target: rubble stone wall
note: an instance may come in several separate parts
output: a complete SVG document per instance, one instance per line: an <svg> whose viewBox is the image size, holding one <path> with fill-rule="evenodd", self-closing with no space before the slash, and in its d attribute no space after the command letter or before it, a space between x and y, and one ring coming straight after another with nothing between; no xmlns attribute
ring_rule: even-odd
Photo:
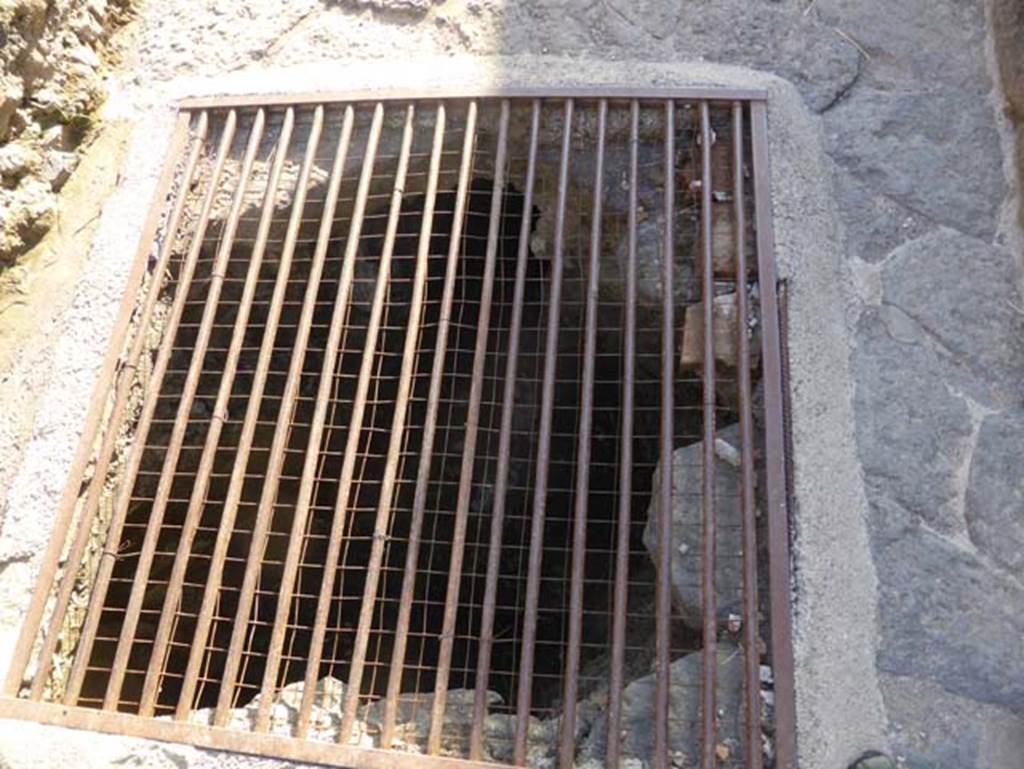
<svg viewBox="0 0 1024 769"><path fill-rule="evenodd" d="M0 212L0 272L34 245L55 224L58 194L77 165L79 144L86 138L104 94L104 59L113 58L108 42L113 31L127 19L132 0L1 0L0 5Z"/></svg>

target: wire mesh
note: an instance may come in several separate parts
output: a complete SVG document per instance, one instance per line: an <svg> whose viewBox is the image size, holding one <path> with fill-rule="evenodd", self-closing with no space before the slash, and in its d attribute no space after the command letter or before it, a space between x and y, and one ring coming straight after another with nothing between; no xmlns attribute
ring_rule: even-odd
<svg viewBox="0 0 1024 769"><path fill-rule="evenodd" d="M170 197L181 210L159 240L168 258L150 257L150 309L137 310L127 390L101 478L86 479L75 537L84 544L40 589L54 595L26 679L21 695L43 702L412 754L534 765L773 766L771 617L768 582L763 425L782 416L764 409L761 336L760 296L767 279L759 270L751 109L747 101L524 98L339 103L193 110L189 152Z"/></svg>

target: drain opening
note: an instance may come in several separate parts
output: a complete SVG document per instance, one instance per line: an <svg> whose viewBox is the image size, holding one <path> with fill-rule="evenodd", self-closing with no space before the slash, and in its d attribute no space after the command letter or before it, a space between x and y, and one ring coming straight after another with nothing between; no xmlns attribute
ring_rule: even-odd
<svg viewBox="0 0 1024 769"><path fill-rule="evenodd" d="M202 112L191 119L198 138L157 267L167 264L141 337L138 372L92 508L82 509L84 554L68 600L49 616L49 652L31 681L30 696L84 707L496 762L603 761L611 756L696 766L710 747L720 765L772 763L771 693L760 689L772 659L767 589L745 604L744 567L765 582L766 515L744 519L744 510L765 509L763 472L745 509L742 468L756 464L736 425L746 413L752 435L761 433L758 294L748 109L738 103L582 103L574 116L566 101L446 104L443 129L439 103ZM715 612L708 615L702 583L703 467L715 466ZM665 521L671 546L659 542L659 476L670 457L674 473ZM672 243L672 334L665 337L665 234ZM704 719L708 642L715 647L715 716ZM704 342L711 343L718 376L706 408ZM482 625L491 625L484 688L480 668ZM737 331L743 304L750 315L746 358ZM503 488L499 547L491 548L499 488ZM737 243L748 253L748 274L736 272ZM708 420L714 419L715 447L704 450ZM658 675L659 653L671 663L670 675ZM576 488L583 468L588 474L582 502ZM632 440L623 439L629 396ZM539 499L545 516L534 537ZM658 557L672 566L659 579ZM609 707L623 729L611 731Z"/></svg>

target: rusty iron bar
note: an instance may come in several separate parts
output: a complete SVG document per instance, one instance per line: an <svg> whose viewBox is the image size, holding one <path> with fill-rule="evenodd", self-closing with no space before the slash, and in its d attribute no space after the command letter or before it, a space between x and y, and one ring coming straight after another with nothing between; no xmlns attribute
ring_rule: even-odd
<svg viewBox="0 0 1024 769"><path fill-rule="evenodd" d="M338 334L345 317L354 276L355 262L369 191L383 119L383 107L379 103L375 108L364 152L363 166L356 193L356 198L342 262L342 268L331 323L331 334ZM319 664L320 645L310 652L310 661L307 666L303 694L296 729L297 736L303 736L308 725ZM327 607L322 590L317 609L315 630L322 644L327 618ZM340 544L340 530L332 530L331 543L325 563L325 567L336 563L338 548ZM334 355L340 343L340 336L331 337L334 341L327 344L327 355ZM325 362L320 382L323 386L325 376L334 377L334 364L329 370ZM326 247L332 225L325 220L322 239ZM346 110L346 125L351 128L354 112L350 105ZM338 165L339 174L344 169L344 158L340 158ZM325 583L327 573L333 573L332 568L325 568ZM326 598L329 600L330 587Z"/></svg>
<svg viewBox="0 0 1024 769"><path fill-rule="evenodd" d="M213 549L202 602L197 620L185 673L174 716L177 721L188 717L197 684L200 667L207 652L207 641L222 580L225 561L242 493L246 471L273 351L273 345L280 319L294 252L294 239L289 239L286 232L286 243L278 262L277 275L243 422L243 426ZM267 193L254 247L254 255L263 253L269 235L276 192L291 139L294 123L294 110L290 108L285 112L276 156L267 184ZM301 202L305 195L297 189L293 204ZM310 143L315 145L315 136L311 130ZM306 149L306 156L315 151L315 147ZM297 216L293 207L292 220Z"/></svg>
<svg viewBox="0 0 1024 769"><path fill-rule="evenodd" d="M787 486L786 473L782 358L770 199L771 181L769 161L767 108L763 103L751 103L751 127L759 290L761 317L765 423L766 513L768 520L769 580L776 739L776 769L793 769L796 765L794 680L791 619L789 597L791 591Z"/></svg>
<svg viewBox="0 0 1024 769"><path fill-rule="evenodd" d="M393 740L414 595L419 550L425 513L444 369L461 245L464 216L470 181L476 137L478 106L474 100L468 105L451 234L428 397L426 418L420 453L401 594L385 704L384 721L381 734L381 747L389 748Z"/></svg>
<svg viewBox="0 0 1024 769"><path fill-rule="evenodd" d="M269 728L270 712L284 646L291 606L318 467L322 459L320 455L321 441L334 382L334 376L351 286L351 271L343 279L336 294L331 324L319 381L315 410L308 439L296 510L293 516L288 548L279 589L272 635L268 649L255 726L256 732L265 732ZM412 135L413 106L408 106L405 132L396 180L384 256L381 261L381 274L385 273L390 263L390 256L401 198ZM318 254L326 254L333 223L338 191L336 186L331 189L318 237ZM344 168L344 157L338 157L335 180L339 181ZM375 300L375 313L383 302L378 288L378 296Z"/></svg>
<svg viewBox="0 0 1024 769"><path fill-rule="evenodd" d="M487 706L487 694L494 637L494 622L510 461L513 410L527 267L530 245L531 215L533 203L540 120L540 100L533 100L531 111L530 140L524 189L523 217L519 235L508 352L506 358L497 464L485 586L480 628L475 684L473 719L470 738L470 760L479 760L483 751L483 729Z"/></svg>
<svg viewBox="0 0 1024 769"><path fill-rule="evenodd" d="M270 759L284 759L309 764L366 769L396 769L400 767L416 767L420 769L497 769L494 763L473 762L447 756L399 755L392 751L385 751L316 740L299 740L284 736L256 733L238 729L218 729L166 719L140 717L136 715L23 700L0 698L0 718L22 718L40 723L104 733L189 744L202 748L260 756ZM224 764L238 763L222 759ZM288 765L278 760L277 765Z"/></svg>
<svg viewBox="0 0 1024 769"><path fill-rule="evenodd" d="M384 554L385 545L390 527L396 480L404 437L422 317L429 256L446 121L445 107L443 103L437 107L427 184L416 258L416 268L398 386L386 460L376 514L374 532L358 626L350 664L349 691L359 695ZM393 242L394 234L389 229L389 235Z"/></svg>
<svg viewBox="0 0 1024 769"><path fill-rule="evenodd" d="M375 344L376 332L368 332L365 352L359 375L359 382L350 421L345 459L340 480L324 573L316 609L314 631L305 672L303 692L296 728L296 736L304 737L309 723L320 663L338 557L354 469L355 454L360 434L368 387L367 370L374 356L374 350L370 345ZM343 256L342 275L338 293L350 291L355 265L384 118L384 107L382 103L376 103L364 151L364 156Z"/></svg>
<svg viewBox="0 0 1024 769"><path fill-rule="evenodd" d="M76 704L88 667L110 581L120 548L121 536L130 505L132 494L173 347L194 273L225 163L233 140L236 116L233 110L225 122L214 166L191 246L177 280L179 287L175 294L170 315L163 333L150 384L132 444L107 537L106 546L97 574L64 698L65 705Z"/></svg>
<svg viewBox="0 0 1024 769"><path fill-rule="evenodd" d="M615 769L619 766L621 750L621 733L622 691L624 684L623 666L625 660L627 600L629 571L633 451L636 319L637 193L638 186L639 102L635 99L630 106L630 157L628 223L628 249L625 282L625 310L624 325L621 442L621 456L619 470L618 524L617 535L611 661L609 692L606 765Z"/></svg>
<svg viewBox="0 0 1024 769"><path fill-rule="evenodd" d="M204 364L224 281L250 173L263 134L264 116L262 109L253 121L231 208L212 268L197 335L192 347L189 366L181 393L169 442L165 450L159 479L129 596L104 699L104 709L111 710L117 707L133 646L152 567L176 471ZM165 598L180 593L186 559L182 557L179 569L171 573ZM177 601L165 601L164 609L170 609L166 623L168 632ZM237 117L233 110L227 117L233 128ZM197 241L193 247L200 250L203 244ZM183 537L179 542L179 550L184 543ZM188 293L188 286L179 289Z"/></svg>
<svg viewBox="0 0 1024 769"><path fill-rule="evenodd" d="M274 510L289 434L288 429L296 404L312 319L323 263L322 259L311 267L278 414L250 542L240 593L213 720L215 726L225 726L233 700L239 667L244 651L252 608ZM316 109L286 237L285 249L293 254L301 225L310 178L320 140L324 117L323 106ZM325 210L323 216L334 214Z"/></svg>
<svg viewBox="0 0 1024 769"><path fill-rule="evenodd" d="M320 91L304 93L276 93L227 96L195 97L183 99L177 105L183 109L242 107L282 105L297 105L309 103L403 101L414 99L460 99L464 100L497 99L537 99L563 101L568 98L583 100L607 99L611 101L626 101L639 100L661 104L666 100L704 100L730 103L736 99L762 101L767 98L767 90L760 88L741 88L714 86L650 87L610 86L605 85L589 86L502 87L490 85L477 86L445 86L429 88L386 88L358 89L330 92Z"/></svg>
<svg viewBox="0 0 1024 769"><path fill-rule="evenodd" d="M608 102L602 98L598 104L594 183L594 196L591 224L591 244L587 274L583 360L578 436L574 515L572 541L568 645L564 674L563 698L559 752L559 762L561 769L573 769L575 755L575 727L583 617L583 598L585 573L588 495L590 478L591 432L593 419L595 370L596 366L600 255L602 224L602 199L604 176L604 161Z"/></svg>
<svg viewBox="0 0 1024 769"><path fill-rule="evenodd" d="M136 313L137 296L131 287L142 285L152 241L156 235L166 199L171 193L177 170L176 157L188 143L190 114L179 114L165 166L140 243L139 252L120 311L103 369L97 384L74 464L60 504L55 527L43 559L43 566L15 648L12 654L4 694L14 696L20 687L51 591L64 541L81 494L80 482L93 449L92 438L100 429L109 389L116 379L110 422L104 430L93 474L89 481L75 537L64 560L59 587L44 635L29 695L31 699L40 700L49 675L64 619L92 530L88 524L94 516L112 458L114 445L126 417L125 408L145 342L150 321L163 285L162 277L168 268L174 240L209 123L204 111L199 118L191 150L188 155L145 297ZM122 366L118 367L134 316L137 328Z"/></svg>
<svg viewBox="0 0 1024 769"><path fill-rule="evenodd" d="M715 464L715 406L716 371L714 353L714 289L712 191L711 145L714 140L710 124L709 107L705 101L701 106L702 200L701 204L703 329L702 398L703 438L702 530L702 568L701 591L703 599L703 640L701 744L702 769L716 769L716 745L717 610L715 588L716 545Z"/></svg>
<svg viewBox="0 0 1024 769"><path fill-rule="evenodd" d="M414 106L407 105L402 143L395 178L384 244L380 257L358 377L358 382L349 424L344 458L335 510L335 525L341 527L345 520L354 477L354 472L370 385L372 379L387 294L395 234L398 223L413 132ZM325 625L337 567L336 561L327 559L319 600L325 608L324 618ZM351 684L346 693L345 706L337 742L345 743L345 725L352 692ZM309 678L319 670L319 648L316 665L307 662L305 686L315 688L316 678ZM360 235L356 233L346 244L346 259L350 253L354 260ZM374 117L374 128L378 128L378 115L383 120L383 105L378 105ZM342 536L342 528L331 532L331 539ZM364 199L360 215L360 228L365 210ZM355 690L356 701L358 705L358 685ZM355 709L353 705L352 718L354 723ZM366 177L368 185L373 177ZM374 143L379 139L379 128ZM318 602L318 621L320 607ZM324 588L329 584L330 590Z"/></svg>
<svg viewBox="0 0 1024 769"><path fill-rule="evenodd" d="M316 403L307 441L298 495L275 612L256 714L255 731L265 732L269 726L273 691L279 674L300 560L318 466L322 463L321 447L337 362L351 285L350 279L341 284L337 293L316 395ZM383 255L381 259L381 271L385 273L390 263L413 136L414 109L411 104L408 109L395 181ZM315 262L321 262L326 256L338 200L339 185L335 184L330 190L316 244ZM336 179L340 179L345 160L341 158Z"/></svg>
<svg viewBox="0 0 1024 769"><path fill-rule="evenodd" d="M702 304L701 375L704 384L700 408L703 418L701 587L703 597L702 632L704 637L699 751L702 769L717 765L717 592L715 590L715 433L714 291L723 290L725 279L734 285L737 294L737 361L738 419L740 429L742 632L740 638L745 684L743 734L745 766L761 769L764 759L761 753L760 656L765 652L758 625L757 550L753 396L750 396L755 373L750 368L750 337L747 335L746 320L751 311L748 283L756 278L745 241L752 206L755 227L757 279L762 300L763 377L765 386L767 548L769 552L771 662L776 680L775 738L778 766L793 769L795 764L794 713L789 592L788 492L791 470L788 454L784 296L777 294L770 220L767 113L764 102L746 103L737 93L713 106L706 100L693 104L700 116L701 165L698 185L703 235L699 258L702 270ZM100 415L86 418L95 421L81 471L64 496L72 502L69 511L59 509L58 516L68 516L60 536L54 535L43 567L45 586L42 584L33 601L41 604L36 617L31 612L18 644L28 645L21 653L26 659L20 666L15 658L6 686L17 694L30 657L36 656L35 673L28 696L42 697L53 661L33 649L52 643L52 650L60 643L59 632L39 633L44 620L58 632L68 608L89 539L89 527L108 475L114 441L122 430L120 422L127 420L126 401L135 380L133 357L140 360L145 340L140 335L127 336L129 322L141 318L143 327L165 288L160 278L173 258L175 245L183 244L176 236L180 223L175 220L175 209L181 218L190 200L199 214L183 237L194 238L181 247L177 280L171 279L171 321L156 352L156 391L146 391L136 446L131 451L141 451L149 430L157 424L155 409L146 416L146 409L155 407L149 399L158 399L163 378L172 374L168 359L160 367L185 326L184 305L199 261L188 266L192 253L207 241L211 195L219 200L225 184L225 157L240 140L220 135L221 151L215 155L212 141L197 140L189 153L191 166L184 156L189 126L197 115L181 113L175 162L166 169L165 200L175 178L181 179L180 166L186 166L181 195L169 201L168 229L171 231L157 252L156 269L152 282L143 282L147 258L142 258L129 284L139 286L131 300L123 304L125 335L121 337L116 351L107 352L112 362L108 373L101 372L100 380L114 385L113 394L104 389L100 396L104 399ZM364 194L359 222L343 248L352 255L349 261L341 260L341 290L333 297L334 311L309 439L303 438L305 455L295 514L287 523L291 531L269 648L246 649L257 587L249 585L250 606L233 629L232 643L239 634L245 635L235 654L228 650L228 667L234 664L231 681L220 690L216 718L224 715L223 700L230 704L237 697L240 666L247 666L250 653L265 657L255 732L229 733L228 730L185 724L201 681L206 680L200 670L212 655L223 653L213 647L212 629L225 568L224 563L241 502L241 484L245 477L278 325L284 323L285 289L287 286L297 237L302 228L305 195L312 182L312 165L304 161L295 195L297 199L288 227L295 230L290 246L285 238L285 251L261 347L262 378L258 367L203 597L203 608L196 619L195 641L189 650L189 665L175 709L176 721L161 722L173 738L209 745L210 741L253 739L261 748L280 755L310 755L305 749L306 740L290 740L269 734L269 716L286 656L290 620L312 507L317 469L322 461L321 445L332 408L328 384L336 380L335 370L344 345L339 342L348 325L352 274L345 280L346 264L353 270L367 201ZM201 374L204 356L212 343L210 309L222 301L217 296L224 280L227 260L233 261L234 227L238 225L239 203L250 180L253 154L261 142L250 133L245 158L238 161L245 168L236 184L230 184L231 213L225 216L225 234L216 245L210 294L199 300L205 304L184 386L173 420L169 448L160 459L162 463L149 529L139 552L138 579L127 586L129 593L121 638L102 638L104 645L116 642L118 652L110 665L103 710L99 713L106 728L129 730L149 729L173 642L177 641L179 619L193 616L181 606L186 572L196 542L206 495L212 477L212 459L220 447L227 398L236 374L263 253L271 227L276 189L286 156L294 114L291 108L286 111L287 138L283 136L269 176L253 258L246 265L248 279L243 287L238 314L233 321L232 348L228 350L222 378L218 383L218 403L209 422L194 488L189 489L186 518L176 547L172 572L167 583L155 639L143 672L146 675L136 717L113 712L133 702L120 702L124 682L138 671L131 665L146 644L135 637L146 613L142 604L150 572L156 568L158 538L166 508L170 503L169 479L173 478L193 397L197 397L196 367ZM601 181L606 112L609 102L631 110L627 262L624 265L623 387L618 468L616 531L606 758L609 766L617 766L622 754L622 706L626 658L636 352L636 274L637 218L643 213L637 204L639 171L639 124L641 106L647 103L641 94L625 100L608 93L594 98L594 104L587 106L600 130L595 156L595 207L590 222L592 231L589 262L595 259L595 235L601 228ZM671 690L671 509L673 499L672 469L674 396L673 391L677 350L672 282L675 258L678 258L674 239L676 185L675 128L679 106L669 95L658 106L666 110L666 169L664 255L662 269L662 375L660 381L659 489L656 495L654 765L666 766L670 758L670 730L678 727L671 722L668 694ZM558 107L566 110L558 188L553 261L550 265L548 323L545 329L544 374L541 381L540 417L534 436L541 449L535 456L533 470L537 473L532 491L533 516L526 578L526 603L517 675L516 732L512 760L524 763L529 734L534 662L539 635L541 567L544 561L544 517L549 499L547 460L551 458L573 112L578 106L571 97L559 97ZM363 671L370 664L369 646L387 543L396 511L392 509L402 455L401 447L412 426L406 424L412 403L412 377L416 368L419 327L427 292L427 258L432 229L445 128L443 125L444 104L438 104L439 120L432 125L435 135L425 198L415 275L410 285L413 292L394 411L389 417L392 427L377 507L365 585L360 588L364 598L352 656L344 659L352 663L346 690L346 706L351 703L351 722L340 732L339 741L346 742L361 700ZM399 620L391 655L380 747L389 748L394 737L418 568L439 408L446 373L449 324L454 323L455 288L476 138L476 102L471 102L463 151L459 190L456 192L452 242L446 272L437 342L431 345L434 359L407 551L404 553L403 598L398 607ZM469 765L484 755L491 659L493 649L506 499L511 470L510 448L520 336L525 309L530 217L541 112L546 97L536 97L532 104L531 146L513 300L494 494L497 496L489 525L488 568L476 664L473 728L469 732ZM586 589L587 456L596 362L596 294L593 294L595 265L587 277L587 312L583 327L582 347L584 348L580 374L581 400L576 436L578 468L572 479L575 488L567 635L563 641L566 654L561 680L563 711L557 748L562 766L571 765L583 643L584 598ZM0 699L0 706L62 720L65 724L95 723L94 716L77 705L86 676L91 687L98 657L100 616L112 599L115 553L127 524L127 512L118 520L118 508L124 496L134 491L134 476L141 475L141 459L132 471L132 453L128 455L128 474L116 490L115 516L106 538L109 546L97 570L103 589L91 596L81 643L74 659L66 706L59 706L59 713L41 703ZM465 541L468 535L468 501L473 485L474 456L462 455L455 534L453 535L443 629L438 637L442 647L441 659L430 664L438 675L434 690L427 750L439 750L443 732L446 697L458 617ZM308 663L296 736L305 737L310 727L312 703L321 696L317 692L329 610L334 605L339 556L347 538L344 535L352 499L354 467L350 467L345 481L345 468L341 469L342 492L335 504L323 583L319 585L313 649ZM713 176L718 176L711 119L718 108L731 110L733 146L730 147L733 167L732 212L735 221L736 249L732 256L734 272L724 269L714 274L714 248L723 244L712 241L717 207ZM279 483L284 483L284 461L282 455L278 469L271 467L259 504L261 513L269 497L269 515L258 521L246 565L246 579L259 583L264 568L267 540L278 521L273 516ZM477 422L482 412L483 371L491 316L477 329L469 410L477 412L467 429L467 448L482 452L476 445ZM501 218L504 178L495 178L488 235L488 272L485 272L483 296L469 298L481 301L482 317L490 311L495 287L496 238L501 231L494 218ZM327 744L321 750L325 760L340 760L339 756L351 757L350 764L367 767L388 754L343 744ZM336 186L333 200L330 191L321 219L317 247L326 261L340 186ZM315 118L306 157L315 156L325 116L321 105ZM384 252L395 245L398 210L393 196ZM348 120L347 136L339 143L347 149L357 110L374 104L342 105ZM376 338L384 327L370 327L363 363L380 356L376 354ZM356 409L369 407L367 393L376 375L361 373L359 387L363 389L362 406L357 392ZM144 257L148 257L162 211L152 212ZM289 368L290 377L298 359L305 361L309 339L300 339ZM191 185L202 151L210 156L196 190ZM81 485L88 459L97 455L93 447L100 446L97 468ZM345 160L336 159L329 183L340 185ZM217 108L226 128L239 117L222 105ZM315 273L304 288L308 302L312 285L320 289L321 275ZM391 284L383 267L377 276L377 292ZM263 111L252 110L254 132L266 120ZM745 152L752 158L753 181L745 180ZM409 763L421 760L427 764L449 760L439 756L412 758ZM355 429L348 436L366 437L361 414ZM383 317L387 301L374 301L371 309ZM293 408L289 407L287 389L283 400L289 429ZM362 166L359 180L372 179L372 170ZM358 454L351 449L343 457L358 463ZM753 141L750 149L745 146L744 128ZM299 327L311 325L312 315L300 320ZM127 354L127 365L115 368L121 356ZM373 102L383 112L385 95ZM513 152L502 137L501 150L506 153ZM84 519L68 536L67 532L75 520ZM506 118L511 106L507 101L502 104ZM205 113L198 115L204 125L210 118ZM359 191L355 194L354 207L359 208ZM499 163L500 172L505 172L505 161ZM98 647L86 652L84 644ZM744 126L748 108L750 125ZM370 157L376 158L376 143ZM524 662L530 671L524 676ZM101 430L100 417L107 426ZM246 584L241 597L246 600Z"/></svg>
<svg viewBox="0 0 1024 769"><path fill-rule="evenodd" d="M382 251L378 265L378 271L359 375L359 380L345 460L353 466L358 449L358 443L363 427L362 423L367 395L373 375L378 338L380 336L389 284L394 245L399 221L414 130L414 105L408 105L389 211ZM346 691L338 742L344 742L354 722L358 705L366 643L368 639L376 589L374 584L373 596L360 607L360 625L357 631L357 645L361 634L363 647L360 661L353 657ZM348 500L351 480L347 485L344 477L337 501ZM379 578L380 564L375 569L367 567L367 583ZM374 539L373 548L380 546L382 559L385 533ZM335 568L332 562L328 569Z"/></svg>
<svg viewBox="0 0 1024 769"><path fill-rule="evenodd" d="M737 303L737 363L740 410L741 488L743 577L743 625L745 680L746 754L747 769L762 769L759 670L756 518L755 507L753 429L750 364L750 342L748 325L746 227L744 176L743 104L738 101L733 104L733 190L735 226L735 259Z"/></svg>
<svg viewBox="0 0 1024 769"><path fill-rule="evenodd" d="M440 751L457 615L470 500L472 489L484 371L488 346L493 289L505 185L510 107L508 100L502 100L500 110L494 177L479 315L475 332L475 346L456 509L455 526L451 551L435 687L427 745L428 755L437 755Z"/></svg>
<svg viewBox="0 0 1024 769"><path fill-rule="evenodd" d="M660 474L657 502L656 543L656 652L654 748L653 764L656 769L667 769L669 746L670 652L672 599L671 594L671 519L673 495L674 389L674 291L673 278L675 251L674 234L675 196L675 104L668 100L665 105L665 229L662 256L662 305L659 458Z"/></svg>
<svg viewBox="0 0 1024 769"><path fill-rule="evenodd" d="M525 764L532 694L533 674L541 568L551 442L563 268L564 228L574 105L573 99L567 98L564 103L563 128L555 220L555 229L546 335L539 437L538 441L528 566L525 612L516 706L516 726L513 747L513 762L517 765Z"/></svg>
<svg viewBox="0 0 1024 769"><path fill-rule="evenodd" d="M320 447L327 410L334 382L333 377L348 304L350 282L338 292L321 373L316 410L308 444L299 497L299 504L293 524L276 618L263 683L256 723L256 731L264 731L268 728L272 692L276 682L302 542L318 465L321 460ZM394 246L412 141L414 109L410 104L406 112L406 120L381 261L374 307L378 318L383 309L383 294ZM325 249L330 233L330 223L325 220L322 242ZM436 165L436 157L432 157L433 169ZM436 191L436 173L434 187Z"/></svg>
<svg viewBox="0 0 1024 769"><path fill-rule="evenodd" d="M163 605L140 701L139 714L145 716L152 715L158 694L159 680L171 639L176 611L183 592L184 579L193 543L201 521L202 512L238 366L238 359L246 331L255 293L255 287L263 261L266 238L259 238L251 256L221 380L193 486ZM265 233L272 217L277 181L286 147L279 143L273 169L267 184L261 216L261 231ZM222 243L231 246L237 226L243 192L252 167L250 162L244 164L239 190ZM260 109L256 118L262 130L266 114ZM280 139L287 138L283 131Z"/></svg>
<svg viewBox="0 0 1024 769"><path fill-rule="evenodd" d="M267 181L257 238L251 255L240 302L210 423L189 501L180 541L177 550L144 683L139 711L142 716L152 715L158 694L159 681L173 631L175 611L182 594L184 576L192 546L201 521L202 512L238 366L238 361L247 328L274 208L276 189L290 138L292 118L288 114L281 130L271 171ZM231 243L238 223L241 193L235 203L224 238L226 243ZM242 172L242 191L251 171L250 163ZM262 126L266 113L261 108L256 117Z"/></svg>

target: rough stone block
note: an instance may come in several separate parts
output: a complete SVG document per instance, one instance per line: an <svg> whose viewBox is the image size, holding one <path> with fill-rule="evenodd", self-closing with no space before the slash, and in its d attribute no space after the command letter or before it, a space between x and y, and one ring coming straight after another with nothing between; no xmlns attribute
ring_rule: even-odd
<svg viewBox="0 0 1024 769"><path fill-rule="evenodd" d="M678 55L688 58L700 57L772 71L792 82L814 112L824 110L858 78L860 71L860 54L850 41L837 34L832 27L821 23L811 15L793 12L791 8L764 3L734 2L703 3L699 8L679 4L680 21L672 34L673 46ZM628 0L619 0L618 7L636 6Z"/></svg>
<svg viewBox="0 0 1024 769"><path fill-rule="evenodd" d="M714 296L712 314L714 356L717 363L735 369L738 358L739 339L737 325L737 310L736 293ZM704 306L701 302L686 307L683 336L680 353L680 365L685 368L699 367L703 363L704 325ZM752 344L750 350L752 366L756 366L759 358L756 344Z"/></svg>
<svg viewBox="0 0 1024 769"><path fill-rule="evenodd" d="M983 3L958 0L907 0L879 5L861 0L817 0L814 9L818 17L838 35L845 34L856 40L872 58L865 62L862 81L867 86L884 88L949 86L971 91L975 96L986 94L991 86L984 58L986 24Z"/></svg>
<svg viewBox="0 0 1024 769"><path fill-rule="evenodd" d="M927 335L908 315L893 307L883 307L864 314L857 329L858 347L854 356L856 381L855 406L858 425L858 451L869 490L875 500L892 500L944 535L962 532L961 488L956 479L969 456L973 427L969 405L947 386L956 369L927 347ZM884 536L894 522L882 515L871 522L877 536Z"/></svg>
<svg viewBox="0 0 1024 769"><path fill-rule="evenodd" d="M1024 319L1016 260L1011 251L948 228L940 228L903 246L889 257L882 272L883 304L898 308L917 324L942 357L988 386L973 395L979 401L1016 403L1024 393L1020 374L1024 359ZM959 389L968 389L965 381Z"/></svg>
<svg viewBox="0 0 1024 769"><path fill-rule="evenodd" d="M702 603L701 582L702 567L703 441L676 450L673 455L673 503L671 527L671 564L674 607L686 624L696 629L702 626ZM715 575L716 611L719 621L725 621L730 613L740 613L742 583L741 558L727 557L741 552L741 527L740 476L737 464L738 426L732 426L717 432L715 465L716 519L720 527L716 541L717 553ZM657 551L657 502L662 474L656 470L653 482L652 495L643 537L645 546L653 558Z"/></svg>
<svg viewBox="0 0 1024 769"><path fill-rule="evenodd" d="M14 179L39 168L42 160L39 154L34 148L23 142L18 141L0 147L0 176L7 180Z"/></svg>
<svg viewBox="0 0 1024 769"><path fill-rule="evenodd" d="M887 91L857 88L824 116L829 155L856 178L868 184L876 192L933 221L989 241L995 235L999 211L1007 191L1002 166L1002 150L991 105L975 93L951 88L925 90Z"/></svg>
<svg viewBox="0 0 1024 769"><path fill-rule="evenodd" d="M902 531L892 531L888 540L874 542L875 563L880 584L879 603L881 637L877 663L881 672L929 681L958 696L1018 712L1024 711L1024 661L1020 640L1024 635L1024 588L1017 577L991 569L990 562L957 539L942 537L913 522L905 512L891 506L873 510L874 514L904 519Z"/></svg>
<svg viewBox="0 0 1024 769"><path fill-rule="evenodd" d="M698 652L674 660L670 665L669 742L673 767L677 769L694 769L699 766L700 698L704 653ZM744 744L742 737L745 710L740 706L743 689L743 653L733 645L720 645L717 652L717 675L716 704L720 715L717 724L717 751L723 766L739 765L728 760L743 756ZM632 682L622 692L622 754L624 762L639 761L641 766L650 766L653 753L654 725L655 675L651 674ZM607 722L604 718L596 720L592 733L578 751L577 765L582 767L603 766L607 740Z"/></svg>
<svg viewBox="0 0 1024 769"><path fill-rule="evenodd" d="M972 542L1012 574L1024 574L1024 486L1021 481L1021 456L1024 445L1024 411L1012 410L1006 412L991 414L982 421L972 456L967 490L965 515Z"/></svg>
<svg viewBox="0 0 1024 769"><path fill-rule="evenodd" d="M999 708L978 703L951 693L938 684L907 677L882 675L881 684L887 711L891 721L892 748L902 767L909 769L1018 769L1024 756L1024 720L1020 715Z"/></svg>

